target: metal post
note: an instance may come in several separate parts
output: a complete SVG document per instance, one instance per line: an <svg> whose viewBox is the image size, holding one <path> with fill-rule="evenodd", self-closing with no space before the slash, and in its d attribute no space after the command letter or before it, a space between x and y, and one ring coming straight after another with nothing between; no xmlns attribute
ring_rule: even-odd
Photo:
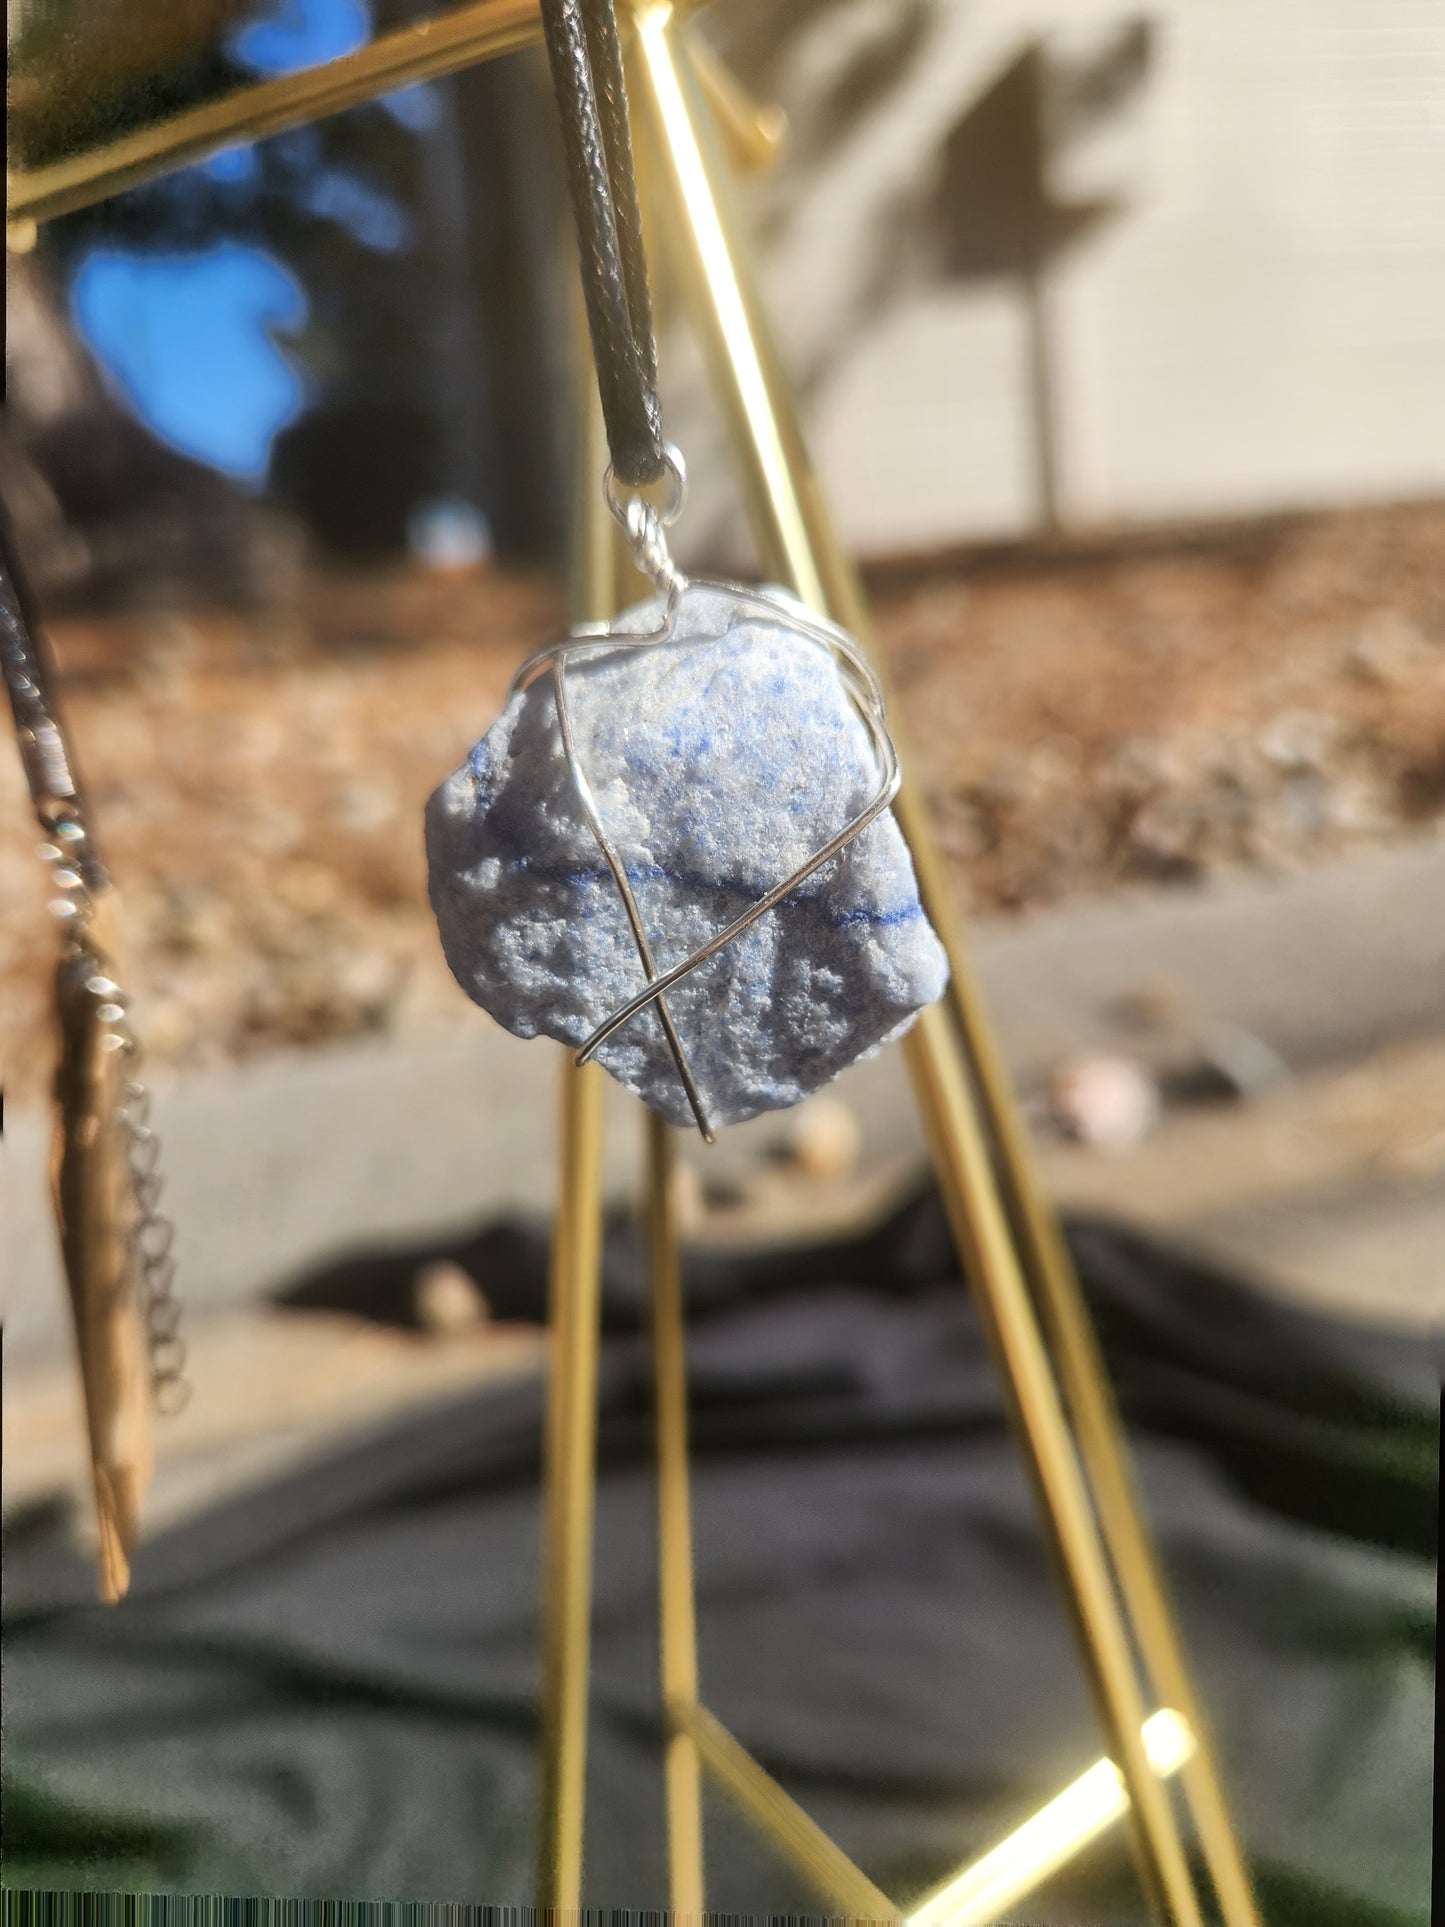
<svg viewBox="0 0 1445 1927"><path fill-rule="evenodd" d="M687 1431L687 1400L682 1289L673 1182L674 1156L670 1127L650 1109L646 1114L647 1162L647 1212L652 1306L657 1466L660 1656L662 1698L668 1730L664 1760L669 1863L669 1904L674 1915L695 1916L703 1911L701 1776L697 1745L685 1717L697 1707L698 1681Z"/></svg>
<svg viewBox="0 0 1445 1927"><path fill-rule="evenodd" d="M1073 1615L1109 1755L1121 1769L1129 1793L1135 1853L1147 1897L1159 1918L1182 1927L1201 1927L1202 1919L1169 1795L1149 1763L1142 1731L1147 1714L1122 1617L1052 1373L989 1168L987 1148L946 1013L937 1005L923 1013L903 1044L928 1132L947 1214L973 1287L976 1307L1007 1392Z"/></svg>
<svg viewBox="0 0 1445 1927"><path fill-rule="evenodd" d="M1148 1762L1140 1734L1146 1710L1102 1547L993 1180L986 1145L964 1077L956 1035L936 1010L910 1033L909 1057L924 1105L950 1215L1013 1393L1019 1423L1076 1618L1109 1749L1127 1777L1140 1875L1160 1917L1186 1925L1201 1919L1173 1809ZM861 594L830 530L757 304L741 270L688 70L687 54L666 0L643 0L637 11L634 108L654 152L680 273L698 321L744 477L744 493L766 568L781 570L803 598L856 629L864 627ZM910 842L927 840L921 807L906 786L899 813Z"/></svg>
<svg viewBox="0 0 1445 1927"><path fill-rule="evenodd" d="M1158 1699L1184 1718L1196 1742L1179 1775L1225 1927L1262 1927L1262 1919L1226 1801L1218 1768L1155 1554L1148 1538L1116 1407L1089 1315L1058 1222L1039 1188L1012 1085L985 1011L977 978L960 944L953 949L952 995L972 1073L992 1133L1003 1199L1054 1366L1063 1388L1103 1536L1131 1617L1137 1645Z"/></svg>
<svg viewBox="0 0 1445 1927"><path fill-rule="evenodd" d="M538 1905L575 1910L580 1904L585 1799L601 1249L602 1071L594 1064L576 1068L569 1053L561 1058L561 1146L558 1199L551 1259L545 1461L541 1714L542 1770ZM578 466L579 522L572 601L576 621L603 620L615 612L616 580L614 530L597 481L606 463L599 409L594 392L587 397Z"/></svg>

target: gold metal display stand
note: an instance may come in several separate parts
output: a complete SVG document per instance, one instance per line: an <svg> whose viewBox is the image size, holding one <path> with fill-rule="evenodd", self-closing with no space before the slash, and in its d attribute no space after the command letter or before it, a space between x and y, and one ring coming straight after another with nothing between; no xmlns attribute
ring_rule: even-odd
<svg viewBox="0 0 1445 1927"><path fill-rule="evenodd" d="M912 854L925 907L951 958L947 1001L924 1012L902 1042L953 1236L1008 1401L1100 1721L1105 1755L1038 1813L931 1894L902 1906L883 1893L708 1712L699 1698L689 1491L683 1313L669 1127L645 1114L656 1409L661 1679L667 1722L664 1774L672 1908L693 1915L704 1908L701 1785L710 1773L833 1905L851 1914L943 1927L995 1921L1109 1826L1124 1818L1149 1908L1168 1927L1202 1927L1206 1918L1170 1787L1177 1775L1223 1927L1260 1927L1260 1919L1140 1509L1096 1343L1062 1237L1033 1175L1027 1139L987 1017L922 801L906 775L895 809ZM739 244L716 134L741 158L767 150L777 124L751 112L667 0L632 0L627 72L650 225L659 228L684 311L699 334L726 422L762 569L869 644L870 624L860 585L831 528ZM540 1905L576 1909L582 1882L601 1239L602 1074L565 1061L562 1076L560 1190L552 1259L545 1513ZM474 0L431 23L394 32L331 68L262 84L11 185L11 245L28 245L35 221L86 203L236 139L328 112L426 74L441 74L536 38L541 28L531 0ZM582 466L586 481L573 601L577 619L609 618L623 602L617 537L599 487L606 457L595 409L589 406Z"/></svg>
<svg viewBox="0 0 1445 1927"><path fill-rule="evenodd" d="M895 807L915 861L925 906L951 957L949 1002L924 1012L903 1043L952 1229L1010 1403L1101 1721L1108 1760L936 1895L902 1909L859 1870L699 1703L687 1464L683 1323L668 1128L649 1114L647 1132L658 1467L661 1672L669 1731L665 1763L672 1907L684 1913L703 1907L700 1773L710 1771L833 1903L856 1915L909 1918L954 1927L992 1919L1125 1812L1141 1880L1157 1918L1186 1927L1205 1919L1166 1780L1178 1771L1226 1927L1258 1927L1256 1908L1135 1497L1097 1348L1062 1239L1032 1175L1026 1138L963 943L921 800L907 779ZM868 643L870 626L860 586L834 538L736 236L722 166L682 25L669 5L640 0L629 58L629 99L644 162L643 187L722 406L762 567ZM585 1665L587 1582L565 1559L590 1514L593 1471L558 1418L550 1430L544 1785L573 1793L577 1807L547 1812L538 1898L563 1908L579 1904L583 1716L573 1666ZM582 1092L595 1070L567 1068L564 1102L564 1181L553 1275L554 1398L591 1407L572 1376L587 1348L576 1326L596 1319L600 1130L596 1096ZM599 620L617 609L613 532L596 493L583 534L577 617Z"/></svg>

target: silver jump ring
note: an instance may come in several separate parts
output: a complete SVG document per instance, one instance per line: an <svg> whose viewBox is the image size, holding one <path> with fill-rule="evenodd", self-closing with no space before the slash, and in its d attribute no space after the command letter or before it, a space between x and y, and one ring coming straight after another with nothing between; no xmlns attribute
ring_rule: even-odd
<svg viewBox="0 0 1445 1927"><path fill-rule="evenodd" d="M664 473L671 482L668 502L655 512L663 526L671 526L680 516L686 499L687 479L684 458L675 445L668 443L664 449ZM626 528L629 502L639 496L640 491L619 481L613 465L609 463L604 479L604 495L612 514Z"/></svg>

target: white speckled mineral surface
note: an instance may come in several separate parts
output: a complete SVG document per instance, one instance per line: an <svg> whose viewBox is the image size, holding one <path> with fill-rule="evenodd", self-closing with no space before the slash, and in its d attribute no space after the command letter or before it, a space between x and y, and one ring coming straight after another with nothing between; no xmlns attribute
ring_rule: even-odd
<svg viewBox="0 0 1445 1927"><path fill-rule="evenodd" d="M571 660L566 685L579 754L601 818L624 863L660 972L682 960L823 846L871 797L878 781L870 741L828 654L789 626L782 592L776 621L699 583L684 591L678 623L695 641ZM465 991L511 1032L579 1045L646 981L620 897L580 806L562 749L551 680L546 674L516 695L463 765L432 795L425 819L431 893L447 962ZM947 959L922 910L910 858L891 812L884 813L786 900L667 992L667 1002L714 1126L795 1103L900 1032L946 985ZM648 1007L607 1040L597 1058L618 1080L675 1123L692 1119L655 1010ZM661 611L654 601L618 618L620 629L652 628Z"/></svg>

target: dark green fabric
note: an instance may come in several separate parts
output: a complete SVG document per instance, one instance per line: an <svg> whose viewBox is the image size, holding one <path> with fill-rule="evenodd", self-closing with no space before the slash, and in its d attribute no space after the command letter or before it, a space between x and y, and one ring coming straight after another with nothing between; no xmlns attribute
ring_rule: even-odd
<svg viewBox="0 0 1445 1927"><path fill-rule="evenodd" d="M5 1884L527 1902L533 1882L539 1393L527 1383L439 1407L147 1546L129 1600L110 1613L89 1603L86 1567L38 1527L5 1547ZM1001 1835L1096 1757L1100 1746L986 1358L931 1192L865 1239L806 1251L695 1255L688 1265L697 1575L704 1699L877 1881L905 1903ZM1071 1227L1080 1273L1125 1410L1159 1544L1271 1927L1424 1927L1428 1909L1440 1359L1431 1341L1309 1316L1156 1243L1103 1224ZM617 1231L609 1236L602 1373L586 1901L656 1907L665 1897L656 1679L650 1426L637 1252ZM708 1903L717 1908L818 1911L820 1903L725 1805L709 1805ZM1025 1910L1037 1922L1142 1922L1123 1846L1095 1848ZM451 1246L511 1316L541 1316L545 1252L535 1229L508 1225ZM389 1280L411 1276L416 1253L340 1265L293 1296L384 1310Z"/></svg>

